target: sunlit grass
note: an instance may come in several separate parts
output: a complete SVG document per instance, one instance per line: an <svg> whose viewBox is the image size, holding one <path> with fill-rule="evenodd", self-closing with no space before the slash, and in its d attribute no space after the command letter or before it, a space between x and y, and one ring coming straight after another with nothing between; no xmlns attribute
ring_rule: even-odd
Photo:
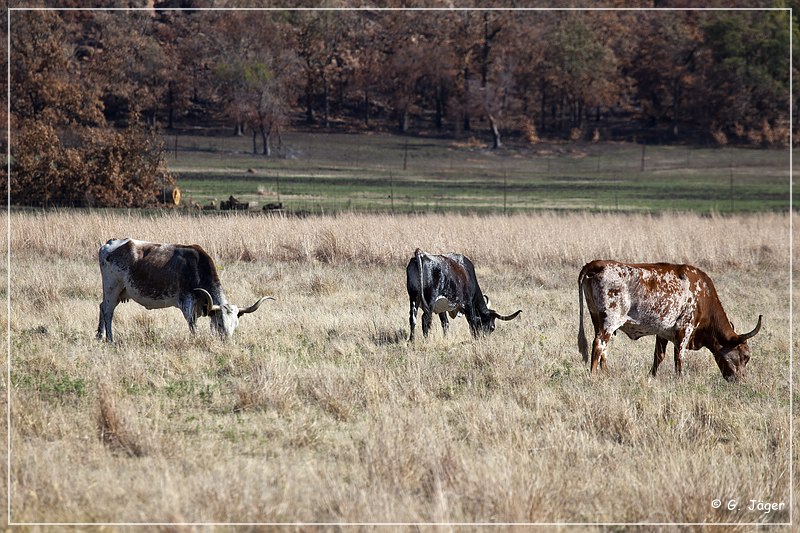
<svg viewBox="0 0 800 533"><path fill-rule="evenodd" d="M773 214L749 216L540 214L528 216L343 216L305 219L238 215L202 217L99 211L53 211L39 214L12 213L11 416L12 517L15 521L164 522L775 522L788 521L788 509L769 513L712 508L714 498L788 503L788 218ZM711 275L731 320L749 330L759 313L766 315L763 330L750 341L753 354L745 383L727 384L707 351L689 352L681 379L665 364L655 380L648 377L653 341L615 337L609 352L609 372L590 378L577 350L577 273L584 262L599 257L636 261L664 260L697 264ZM192 337L178 309L148 311L132 302L118 306L114 346L95 341L101 291L97 248L112 236L201 244L216 260L229 299L244 304L263 294L278 298L242 319L233 343L221 342L203 322ZM523 308L518 320L500 324L492 337L474 342L464 319L455 320L446 339L435 320L431 337L408 345L408 310L404 266L417 246L431 252L460 251L474 259L481 286L501 313Z"/></svg>

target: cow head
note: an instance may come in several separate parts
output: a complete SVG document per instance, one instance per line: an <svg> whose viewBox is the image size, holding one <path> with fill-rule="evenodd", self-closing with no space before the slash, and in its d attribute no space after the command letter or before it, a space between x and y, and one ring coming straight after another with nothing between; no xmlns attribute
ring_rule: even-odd
<svg viewBox="0 0 800 533"><path fill-rule="evenodd" d="M485 305L478 311L477 316L478 320L474 323L470 324L473 335L476 337L482 334L487 335L491 333L496 329L495 320L509 321L514 319L520 314L522 310L518 310L512 314L504 316L499 314L494 310L490 308L490 301L487 295L483 295Z"/></svg>
<svg viewBox="0 0 800 533"><path fill-rule="evenodd" d="M203 309L203 314L210 317L212 330L223 338L231 338L239 323L239 319L243 314L255 312L266 299L275 300L273 297L263 297L249 307L242 309L235 305L227 303L223 304L214 304L211 296L205 289L197 288L193 290L198 297Z"/></svg>
<svg viewBox="0 0 800 533"><path fill-rule="evenodd" d="M736 381L739 377L744 375L745 368L750 358L750 352L747 340L757 334L761 327L762 317L760 314L756 326L751 332L740 335L735 335L732 342L722 346L715 355L715 359L725 379L730 382Z"/></svg>

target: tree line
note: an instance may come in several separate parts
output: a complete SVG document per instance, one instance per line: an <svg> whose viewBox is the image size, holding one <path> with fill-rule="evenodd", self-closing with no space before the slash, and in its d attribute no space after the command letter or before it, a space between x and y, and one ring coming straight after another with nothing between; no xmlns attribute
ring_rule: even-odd
<svg viewBox="0 0 800 533"><path fill-rule="evenodd" d="M11 23L11 116L14 131L12 197L42 199L69 186L69 176L82 175L82 186L67 194L73 201L112 205L133 205L169 180L154 132L193 125L223 127L232 134L252 136L252 151L271 156L285 128L369 130L386 128L400 133L485 137L496 149L510 138L534 143L541 139L636 139L641 141L739 143L761 146L786 144L789 130L789 13L781 10L730 11L653 10L637 11L527 11L511 10L207 11L198 8L233 4L206 0L168 0L139 11L13 11ZM668 6L679 2L649 2Z"/></svg>

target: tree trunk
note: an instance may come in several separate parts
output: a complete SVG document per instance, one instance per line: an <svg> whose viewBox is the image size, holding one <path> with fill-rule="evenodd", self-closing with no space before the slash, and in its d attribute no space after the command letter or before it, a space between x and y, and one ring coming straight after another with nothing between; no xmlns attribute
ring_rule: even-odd
<svg viewBox="0 0 800 533"><path fill-rule="evenodd" d="M469 68L465 66L464 70L463 97L462 107L463 105L463 131L470 131L471 129L469 109Z"/></svg>
<svg viewBox="0 0 800 533"><path fill-rule="evenodd" d="M491 32L490 33L489 26L488 12L483 12L483 28L484 30L482 52L481 71L481 87L484 88L487 86L489 73L489 60L493 38L497 31Z"/></svg>
<svg viewBox="0 0 800 533"><path fill-rule="evenodd" d="M445 112L445 92L441 84L442 83L437 84L435 103L436 108L435 119L435 124L438 131L441 131L443 128L443 120Z"/></svg>
<svg viewBox="0 0 800 533"><path fill-rule="evenodd" d="M399 128L401 133L405 134L408 130L409 126L409 115L408 110L404 108L404 109L399 110L398 123Z"/></svg>
<svg viewBox="0 0 800 533"><path fill-rule="evenodd" d="M260 130L262 139L263 147L262 155L269 157L271 156L270 143L269 143L272 127L266 128L264 127L263 122L260 126Z"/></svg>
<svg viewBox="0 0 800 533"><path fill-rule="evenodd" d="M493 149L498 149L502 146L499 128L497 122L492 114L488 112L487 116L489 121L493 139Z"/></svg>
<svg viewBox="0 0 800 533"><path fill-rule="evenodd" d="M170 82L167 96L168 120L167 129L173 129L174 125L174 92L172 84Z"/></svg>
<svg viewBox="0 0 800 533"><path fill-rule="evenodd" d="M546 129L546 94L543 87L541 93L540 121L539 132L544 133Z"/></svg>
<svg viewBox="0 0 800 533"><path fill-rule="evenodd" d="M257 153L257 144L256 140L257 138L257 131L254 127L252 130L252 140L253 154L256 155Z"/></svg>
<svg viewBox="0 0 800 533"><path fill-rule="evenodd" d="M307 81L305 97L306 111L306 121L308 125L312 125L314 120L313 113L313 83L312 76L309 74L307 77Z"/></svg>
<svg viewBox="0 0 800 533"><path fill-rule="evenodd" d="M324 122L325 128L330 128L330 99L329 88L328 84L327 77L323 76L323 80L324 89L323 87L324 118Z"/></svg>
<svg viewBox="0 0 800 533"><path fill-rule="evenodd" d="M364 89L364 121L365 127L369 128L369 121L370 117L369 112L369 91L366 86Z"/></svg>
<svg viewBox="0 0 800 533"><path fill-rule="evenodd" d="M678 124L679 110L681 95L681 88L679 79L675 79L673 87L673 95L671 124L672 128L671 128L674 133L674 136L677 137Z"/></svg>

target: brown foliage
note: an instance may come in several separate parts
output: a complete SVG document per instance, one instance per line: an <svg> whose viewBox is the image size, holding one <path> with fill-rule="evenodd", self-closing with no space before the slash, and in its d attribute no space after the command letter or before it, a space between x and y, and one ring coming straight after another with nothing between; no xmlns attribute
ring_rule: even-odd
<svg viewBox="0 0 800 533"><path fill-rule="evenodd" d="M86 64L86 56L70 44L69 27L53 12L20 13L15 19L11 35L11 116L13 125L12 152L11 199L13 203L40 206L61 205L78 206L143 207L153 203L159 190L173 183L165 168L162 150L154 135L141 129L135 109L129 115L127 128L119 131L107 124L103 113L105 106L102 85Z"/></svg>
<svg viewBox="0 0 800 533"><path fill-rule="evenodd" d="M120 131L97 128L84 128L73 133L78 139L67 145L53 126L42 121L26 121L12 147L13 158L11 188L11 201L16 204L40 206L65 206L144 207L155 203L158 190L175 183L166 170L162 150L155 136L133 128Z"/></svg>

